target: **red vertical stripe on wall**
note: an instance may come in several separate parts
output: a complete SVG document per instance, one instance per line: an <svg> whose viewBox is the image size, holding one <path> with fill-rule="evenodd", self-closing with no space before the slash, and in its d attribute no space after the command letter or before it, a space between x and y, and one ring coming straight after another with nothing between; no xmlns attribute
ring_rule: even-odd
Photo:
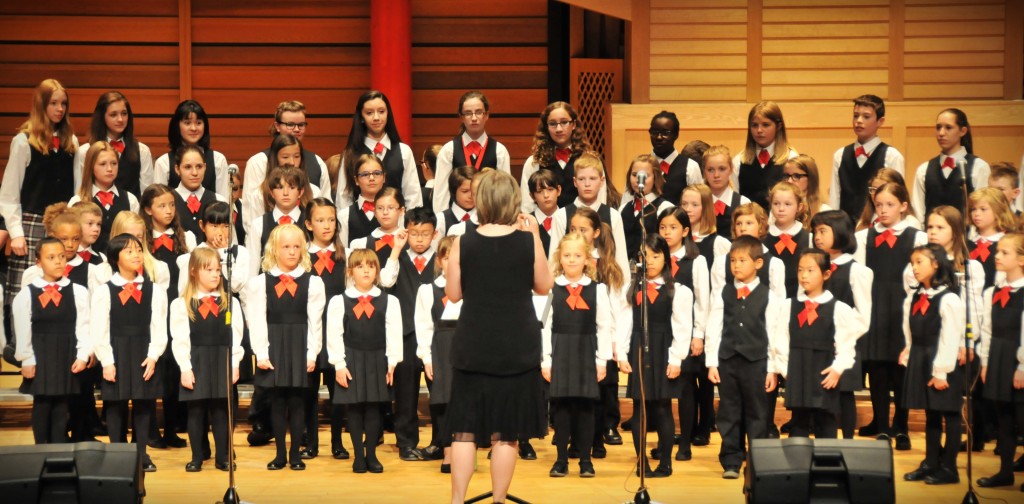
<svg viewBox="0 0 1024 504"><path fill-rule="evenodd" d="M412 17L410 0L372 0L370 22L371 64L371 86L375 89L382 91L389 99L398 130L406 144L412 144L412 78L411 51Z"/></svg>

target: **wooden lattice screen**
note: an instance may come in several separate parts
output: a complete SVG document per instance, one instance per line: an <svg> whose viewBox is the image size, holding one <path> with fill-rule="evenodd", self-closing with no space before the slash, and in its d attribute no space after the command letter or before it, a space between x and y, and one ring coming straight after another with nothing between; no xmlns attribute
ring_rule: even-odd
<svg viewBox="0 0 1024 504"><path fill-rule="evenodd" d="M572 81L570 88L570 101L579 113L581 123L594 149L603 156L605 152L606 138L606 107L610 103L623 101L623 63L621 59L604 59L572 58L570 62L570 77Z"/></svg>

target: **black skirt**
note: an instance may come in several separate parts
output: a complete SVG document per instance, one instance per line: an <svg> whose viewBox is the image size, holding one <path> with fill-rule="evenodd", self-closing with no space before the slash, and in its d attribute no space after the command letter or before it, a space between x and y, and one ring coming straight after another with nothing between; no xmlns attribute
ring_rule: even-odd
<svg viewBox="0 0 1024 504"><path fill-rule="evenodd" d="M103 401L137 400L154 400L160 398L163 394L163 377L164 373L160 361L154 367L154 373L147 382L143 377L145 370L141 365L147 357L150 341L149 337L113 337L111 342L116 370L116 381L112 382L105 380L100 384Z"/></svg>
<svg viewBox="0 0 1024 504"><path fill-rule="evenodd" d="M592 334L564 333L552 333L552 360L550 390L550 398L586 398L596 400L600 398L595 357L596 353L596 335Z"/></svg>
<svg viewBox="0 0 1024 504"><path fill-rule="evenodd" d="M838 389L841 392L854 392L864 390L864 376L863 369L859 352L858 352L853 366L849 369L841 374Z"/></svg>
<svg viewBox="0 0 1024 504"><path fill-rule="evenodd" d="M194 346L191 350L191 363L195 381L193 389L189 390L179 386L179 400L186 401L213 399L226 399L228 379L227 373L229 348L225 346Z"/></svg>
<svg viewBox="0 0 1024 504"><path fill-rule="evenodd" d="M451 400L452 383L454 371L451 358L451 353L454 336L454 328L448 329L440 329L436 327L431 344L433 378L430 391L429 404L434 405L441 405L448 404Z"/></svg>
<svg viewBox="0 0 1024 504"><path fill-rule="evenodd" d="M644 366L639 363L639 352L642 341L642 334L638 331L633 332L628 359L633 371L632 375L643 372L644 397L647 401L672 399L677 398L682 392L682 380L678 378L669 380L666 374L669 350L673 339L670 324L651 323L648 331L650 339L649 350L644 357ZM629 397L635 400L641 400L639 381L636 376L631 376L627 386L627 390Z"/></svg>
<svg viewBox="0 0 1024 504"><path fill-rule="evenodd" d="M957 365L955 370L947 374L948 389L940 391L927 385L933 375L933 361L937 351L937 346L912 345L905 375L903 396L904 400L902 407L909 409L922 409L941 412L959 412L963 405L963 396L965 381L965 373L962 366Z"/></svg>
<svg viewBox="0 0 1024 504"><path fill-rule="evenodd" d="M478 447L489 447L493 439L506 442L513 442L519 439L544 437L547 433L546 405L541 389L542 378L539 367L522 373L511 375L495 375L471 372L455 369L452 384L452 395L447 412L448 432L452 433L455 440L461 434L471 434Z"/></svg>
<svg viewBox="0 0 1024 504"><path fill-rule="evenodd" d="M821 409L834 413L839 413L838 389L825 390L820 382L823 378L822 371L830 366L835 352L791 347L788 368L788 374L786 382L785 407L789 409L798 408L806 408Z"/></svg>
<svg viewBox="0 0 1024 504"><path fill-rule="evenodd" d="M1017 355L1018 346L1011 342L998 338L991 338L986 380L983 389L983 395L985 399L1004 402L1024 403L1024 391L1013 388L1013 378L1018 366Z"/></svg>
<svg viewBox="0 0 1024 504"><path fill-rule="evenodd" d="M77 355L75 334L53 333L37 333L32 336L33 347L36 360L36 374L34 379L24 379L19 388L20 393L30 394L34 396L66 396L79 393L80 389L80 378L70 371Z"/></svg>
<svg viewBox="0 0 1024 504"><path fill-rule="evenodd" d="M346 346L345 351L345 356L347 368L352 377L347 387L336 386L333 402L335 404L353 404L387 402L391 400L389 388L387 382L388 363L385 350L361 350Z"/></svg>
<svg viewBox="0 0 1024 504"><path fill-rule="evenodd" d="M309 386L310 380L306 370L307 354L307 339L308 333L306 324L268 324L269 358L274 369L270 370L257 369L254 378L254 385L265 387L293 387L304 388Z"/></svg>

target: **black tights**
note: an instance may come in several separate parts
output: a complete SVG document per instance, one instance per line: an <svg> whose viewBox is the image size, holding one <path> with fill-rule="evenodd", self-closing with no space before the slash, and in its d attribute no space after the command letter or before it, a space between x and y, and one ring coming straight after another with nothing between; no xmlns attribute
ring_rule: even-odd
<svg viewBox="0 0 1024 504"><path fill-rule="evenodd" d="M31 420L35 444L66 443L67 426L69 406L69 396L34 396L33 401Z"/></svg>
<svg viewBox="0 0 1024 504"><path fill-rule="evenodd" d="M867 361L865 365L870 381L870 394L874 418L873 422L879 433L892 434L908 432L908 410L898 405L902 404L904 368L894 362L882 361ZM889 421L890 402L895 402L896 406L891 427ZM893 396L889 397L892 391Z"/></svg>
<svg viewBox="0 0 1024 504"><path fill-rule="evenodd" d="M216 451L215 461L219 464L227 464L227 443L229 433L227 415L227 405L225 399L201 399L187 402L189 443L192 451L192 462L201 464L203 460L203 446L206 440L207 426L207 413L211 421Z"/></svg>
<svg viewBox="0 0 1024 504"><path fill-rule="evenodd" d="M663 400L652 400L646 401L646 413L653 419L658 435L658 447L660 454L660 461L659 466L672 467L672 450L675 428L670 399ZM640 456L645 448L640 445L642 430L648 423L642 413L640 400L634 399L634 417L632 423L632 433L635 452Z"/></svg>
<svg viewBox="0 0 1024 504"><path fill-rule="evenodd" d="M277 387L272 390L273 397L271 403L272 426L275 437L277 452L275 462L282 463L286 461L286 442L285 437L287 431L291 433L291 446L287 453L289 462L293 464L300 462L300 448L301 438L305 424L304 412L307 389L295 387Z"/></svg>
<svg viewBox="0 0 1024 504"><path fill-rule="evenodd" d="M853 439L856 428L857 416L855 393L851 391L841 391L839 394L839 402L840 410L839 421L843 439Z"/></svg>
<svg viewBox="0 0 1024 504"><path fill-rule="evenodd" d="M1013 476L1014 455L1016 454L1016 428L1024 419L1024 404L990 401L995 404L997 424L997 445L999 449L1000 461L1000 467L999 474ZM976 431L975 436L980 435Z"/></svg>
<svg viewBox="0 0 1024 504"><path fill-rule="evenodd" d="M377 442L382 433L381 410L381 403L358 403L347 405L348 425L354 453L354 465L363 462L377 462L376 453Z"/></svg>
<svg viewBox="0 0 1024 504"><path fill-rule="evenodd" d="M314 383L319 383L322 374L329 393L328 406L330 410L331 444L332 449L343 447L341 436L344 414L344 405L334 404L333 400L336 384L334 368L331 368L315 370L312 375ZM305 405L307 446L312 452L318 452L319 448L319 386L313 386L308 392Z"/></svg>
<svg viewBox="0 0 1024 504"><path fill-rule="evenodd" d="M691 442L693 431L696 425L697 393L697 386L696 377L691 373L682 373L679 378L682 383L682 390L677 402L677 408L679 420L680 432L679 451L682 453L689 453L691 448Z"/></svg>
<svg viewBox="0 0 1024 504"><path fill-rule="evenodd" d="M447 403L443 404L434 404L430 405L430 410L434 424L432 427L432 440L431 444L440 448L447 448L451 446L452 438L451 434L448 430L446 425L447 419Z"/></svg>
<svg viewBox="0 0 1024 504"><path fill-rule="evenodd" d="M961 440L961 416L959 412L942 412L930 410L926 410L926 425L925 429L926 441L925 463L931 468L937 468L941 466L954 473L958 472L956 462ZM945 423L945 445L942 444L943 422Z"/></svg>
<svg viewBox="0 0 1024 504"><path fill-rule="evenodd" d="M809 437L813 430L816 439L834 439L837 435L837 422L834 414L824 409L816 408L793 408L789 437Z"/></svg>
<svg viewBox="0 0 1024 504"><path fill-rule="evenodd" d="M156 401L152 399L148 400L132 400L132 430L134 441L137 446L140 461L144 462L149 460L146 450L150 435L149 428L151 419L154 414ZM127 443L126 430L129 403L128 399L120 401L104 401L104 407L107 417L108 433L111 442Z"/></svg>
<svg viewBox="0 0 1024 504"><path fill-rule="evenodd" d="M579 451L581 462L590 460L596 420L595 411L596 402L592 399L582 398L551 398L551 407L554 419L554 443L556 447L558 461L568 462L568 447L570 435Z"/></svg>

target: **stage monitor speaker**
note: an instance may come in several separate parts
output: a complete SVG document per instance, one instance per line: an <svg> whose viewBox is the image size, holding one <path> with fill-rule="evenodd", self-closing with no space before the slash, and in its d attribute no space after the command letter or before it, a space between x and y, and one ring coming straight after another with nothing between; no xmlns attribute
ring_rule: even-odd
<svg viewBox="0 0 1024 504"><path fill-rule="evenodd" d="M785 440L763 439L752 441L748 456L744 489L749 504L822 503L863 503L882 504L895 502L895 489L892 447L884 441L790 438Z"/></svg>
<svg viewBox="0 0 1024 504"><path fill-rule="evenodd" d="M141 503L140 489L143 481L136 446L132 444L108 444L97 442L83 442L72 444L56 444L0 447L0 501L14 503L67 504L76 503Z"/></svg>

